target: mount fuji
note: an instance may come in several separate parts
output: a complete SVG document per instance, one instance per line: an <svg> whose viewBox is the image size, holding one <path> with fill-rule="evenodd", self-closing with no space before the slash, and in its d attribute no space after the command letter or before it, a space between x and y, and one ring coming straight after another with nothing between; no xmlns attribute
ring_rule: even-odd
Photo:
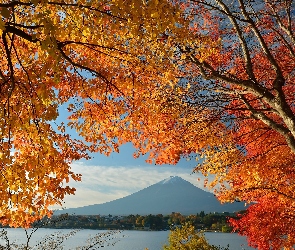
<svg viewBox="0 0 295 250"><path fill-rule="evenodd" d="M56 211L55 214L66 213L80 215L109 215L107 214L116 215L122 215L137 214L141 215L154 214L161 214L165 215L170 214L173 212L179 212L184 215L194 214L203 211L206 213L213 212L231 212L243 210L245 209L244 203L240 202L221 204L212 193L204 191L178 176L172 176L130 195L123 198L100 204L91 205L87 206Z"/></svg>

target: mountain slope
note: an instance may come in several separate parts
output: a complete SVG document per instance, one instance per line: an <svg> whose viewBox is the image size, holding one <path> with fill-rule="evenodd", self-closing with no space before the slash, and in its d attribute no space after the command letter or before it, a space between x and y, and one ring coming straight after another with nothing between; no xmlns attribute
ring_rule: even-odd
<svg viewBox="0 0 295 250"><path fill-rule="evenodd" d="M105 215L109 214L116 215L121 215L138 214L142 215L151 214L170 214L173 212L179 212L184 215L193 214L203 211L207 213L212 212L232 212L245 209L244 204L239 202L221 205L214 195L199 188L177 176L172 176L168 178L126 197L102 204L98 204L82 207L63 210L55 212L55 214L65 213L81 215L93 215L98 214Z"/></svg>

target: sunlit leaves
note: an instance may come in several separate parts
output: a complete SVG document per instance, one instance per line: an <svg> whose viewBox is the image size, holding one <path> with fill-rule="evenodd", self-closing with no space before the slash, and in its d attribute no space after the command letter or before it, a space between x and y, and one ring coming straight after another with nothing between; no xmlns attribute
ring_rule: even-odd
<svg viewBox="0 0 295 250"><path fill-rule="evenodd" d="M165 44L157 40L167 33L180 40L188 31L188 23L183 17L179 8L165 1L88 1L39 1L4 2L0 4L1 54L0 71L1 85L0 90L1 176L1 223L13 226L29 226L31 222L49 214L49 205L60 204L66 194L73 194L75 190L66 184L70 179L79 180L80 176L71 172L70 165L72 161L88 157L86 151L96 151L107 154L118 150L119 145L125 142L140 139L139 132L144 121L141 113L151 108L149 118L153 118L156 123L160 94L149 96L159 85L175 84L174 75L175 66L164 55ZM84 137L87 143L73 139L68 135L65 124L54 124L58 114L58 106L69 101L68 110L72 113L70 124ZM176 22L182 23L182 28L175 26ZM150 97L158 99L148 104ZM166 64L158 65L165 58ZM144 145L137 145L142 154L141 149ZM122 119L128 113L128 119ZM169 70L164 70L169 64Z"/></svg>

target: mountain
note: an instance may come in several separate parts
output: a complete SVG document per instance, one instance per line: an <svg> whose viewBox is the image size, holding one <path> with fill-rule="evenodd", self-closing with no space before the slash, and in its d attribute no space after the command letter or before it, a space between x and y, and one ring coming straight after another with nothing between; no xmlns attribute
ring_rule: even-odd
<svg viewBox="0 0 295 250"><path fill-rule="evenodd" d="M213 194L198 188L189 182L177 176L172 176L130 195L119 199L101 204L92 205L76 208L55 211L56 214L66 213L80 215L94 215L98 214L103 215L121 215L138 214L142 215L153 214L161 214L165 215L174 212L179 212L184 215L194 214L203 211L206 213L213 212L232 212L246 209L243 202L238 202L226 204L222 204L215 198Z"/></svg>

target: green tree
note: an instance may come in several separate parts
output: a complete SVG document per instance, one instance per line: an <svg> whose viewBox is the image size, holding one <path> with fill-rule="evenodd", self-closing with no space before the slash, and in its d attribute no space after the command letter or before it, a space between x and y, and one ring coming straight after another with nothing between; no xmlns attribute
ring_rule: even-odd
<svg viewBox="0 0 295 250"><path fill-rule="evenodd" d="M228 233L232 232L232 228L233 229L231 226L227 225L223 225L222 228L222 232L224 232Z"/></svg>
<svg viewBox="0 0 295 250"><path fill-rule="evenodd" d="M173 212L170 216L170 224L178 225L184 223L185 219L185 218L181 213L177 212Z"/></svg>
<svg viewBox="0 0 295 250"><path fill-rule="evenodd" d="M199 216L203 218L205 216L205 212L203 211L201 211L199 215Z"/></svg>
<svg viewBox="0 0 295 250"><path fill-rule="evenodd" d="M138 227L142 227L144 224L144 218L146 217L142 216L140 216L136 218L136 226Z"/></svg>
<svg viewBox="0 0 295 250"><path fill-rule="evenodd" d="M218 246L210 245L206 239L203 233L195 230L194 226L188 223L186 223L180 228L178 228L178 227L171 231L169 237L168 241L168 245L164 245L163 250L217 250L229 250L228 246L227 248L226 248Z"/></svg>

